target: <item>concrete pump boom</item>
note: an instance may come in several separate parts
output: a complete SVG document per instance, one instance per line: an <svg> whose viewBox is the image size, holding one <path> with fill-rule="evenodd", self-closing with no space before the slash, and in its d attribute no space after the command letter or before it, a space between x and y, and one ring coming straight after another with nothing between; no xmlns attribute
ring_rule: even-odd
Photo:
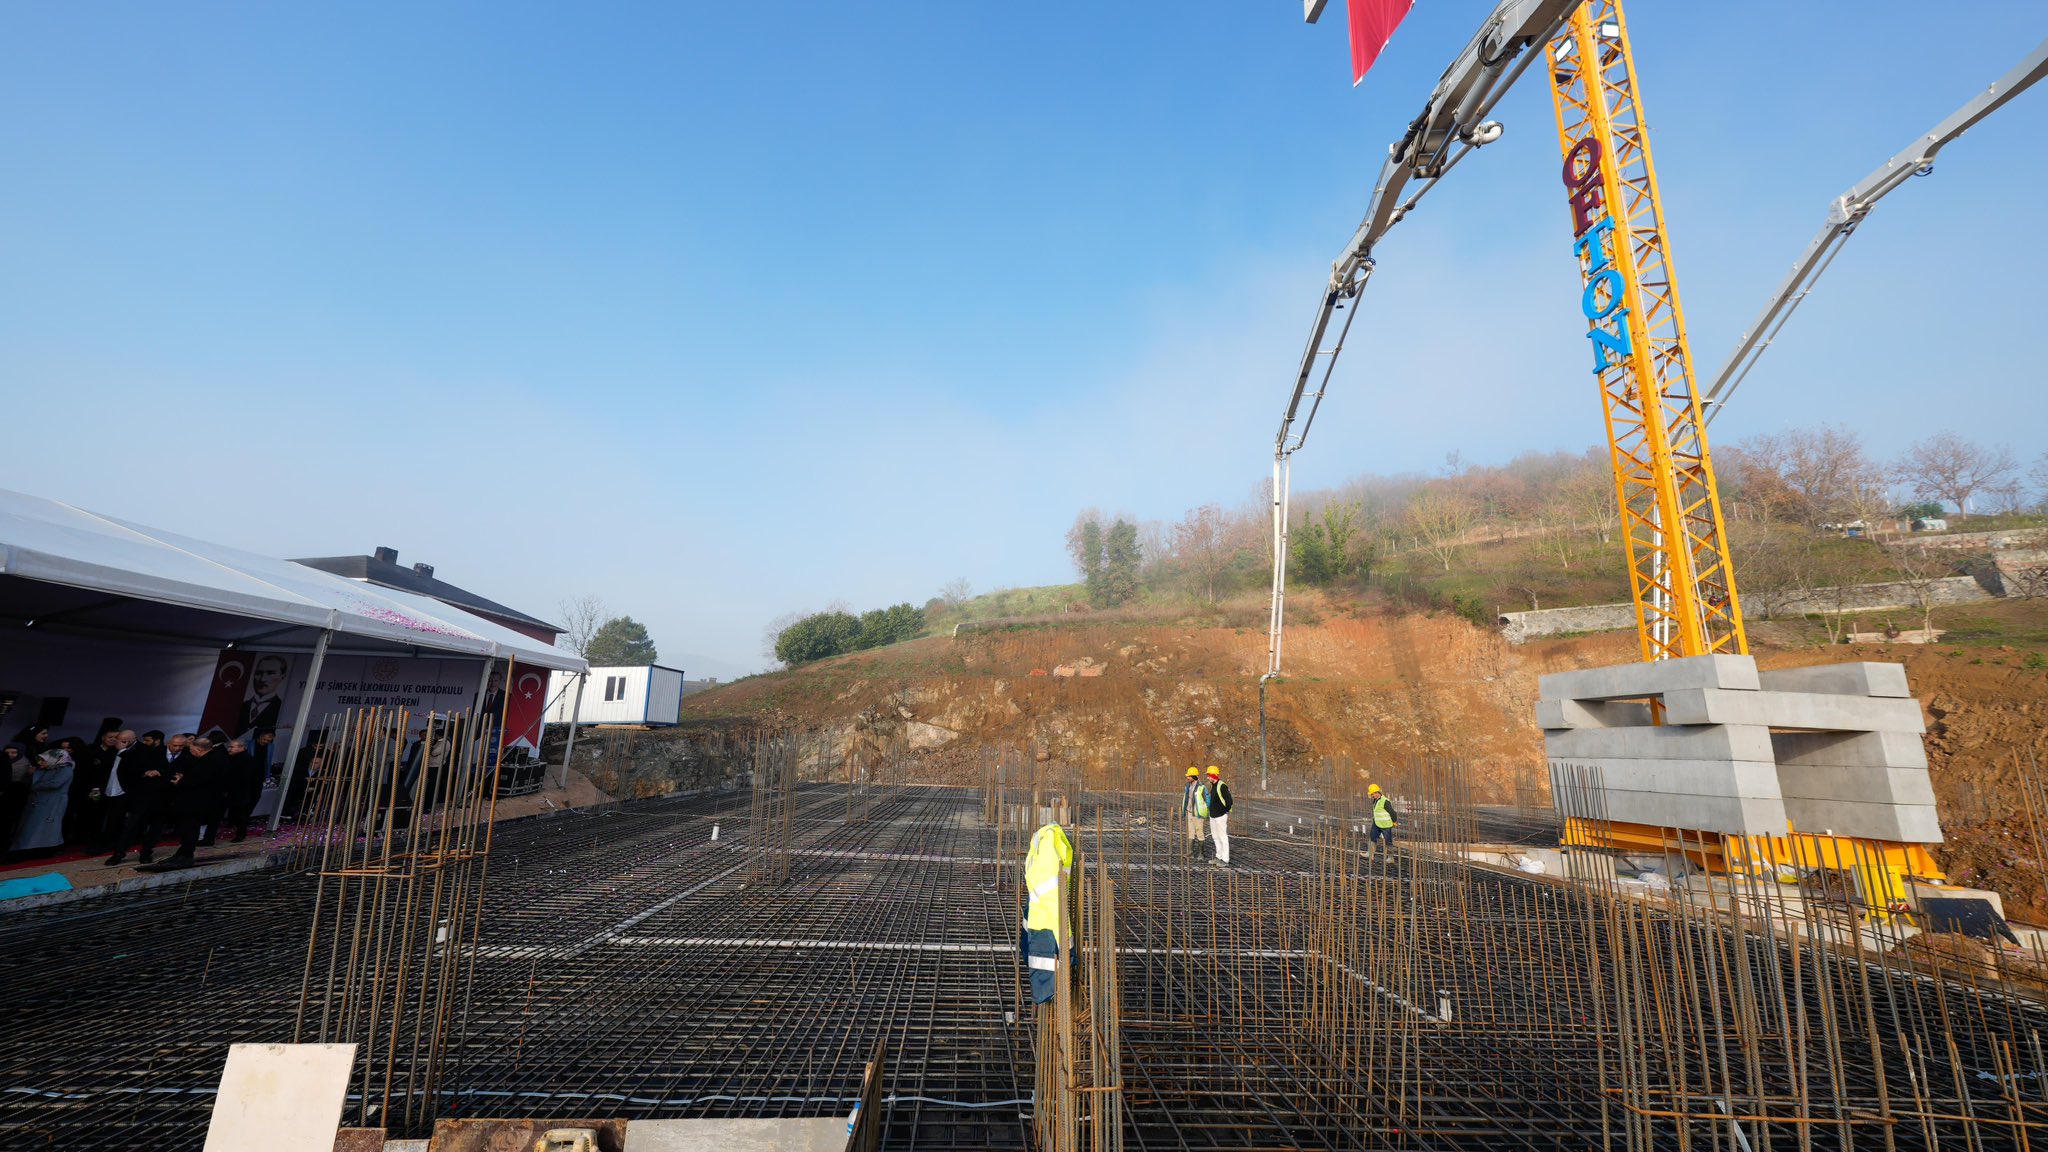
<svg viewBox="0 0 2048 1152"><path fill-rule="evenodd" d="M1259 680L1262 766L1265 761L1265 693L1267 682L1280 673L1292 454L1304 445L1356 312L1354 307L1332 331L1335 314L1358 296L1372 273L1374 245L1464 156L1499 137L1502 126L1486 118L1495 105L1540 53L1526 50L1547 43L1580 0L1501 0L1439 79L1422 111L1390 149L1359 227L1336 261L1323 291L1276 438L1272 490L1272 593L1269 623L1269 668ZM1321 5L1310 0L1304 15L1312 24L1320 14Z"/></svg>
<svg viewBox="0 0 2048 1152"><path fill-rule="evenodd" d="M1702 398L1711 422L1851 235L1880 199L1915 176L1927 175L1940 150L2048 74L2048 41L2044 41L2014 68L1831 203L1824 224L1708 386Z"/></svg>

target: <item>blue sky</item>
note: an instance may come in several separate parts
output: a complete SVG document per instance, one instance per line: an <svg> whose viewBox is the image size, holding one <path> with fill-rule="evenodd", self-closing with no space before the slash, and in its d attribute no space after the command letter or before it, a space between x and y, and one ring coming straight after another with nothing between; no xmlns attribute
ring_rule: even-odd
<svg viewBox="0 0 2048 1152"><path fill-rule="evenodd" d="M13 449L6 485L126 518L287 557L396 547L456 582L547 617L562 598L592 592L649 624L667 662L724 675L761 666L761 627L786 610L923 600L958 575L982 589L1069 579L1060 537L1077 508L1100 504L1152 518L1246 497L1269 467L1271 432L1327 265L1354 227L1380 160L1488 4L1423 0L1363 86L1352 89L1341 20L1303 26L1294 0L1171 5L9 4L0 35L0 395ZM1696 358L1716 364L1841 191L2048 37L2039 4L1837 5L1637 3L1631 25ZM1332 399L1296 469L1298 485L1590 444L1599 437L1547 91L1532 78L1501 107L1508 134L1465 165L1389 238ZM1852 424L1884 455L1941 426L2038 456L2048 427L2036 333L2048 239L2048 91L2034 91L1948 149L1936 174L1885 201L1715 427L1720 440L1822 420Z"/></svg>

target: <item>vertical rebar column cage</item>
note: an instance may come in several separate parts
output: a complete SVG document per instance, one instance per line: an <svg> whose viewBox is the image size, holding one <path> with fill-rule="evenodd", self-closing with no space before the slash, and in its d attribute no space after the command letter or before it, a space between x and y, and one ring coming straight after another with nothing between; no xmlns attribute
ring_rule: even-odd
<svg viewBox="0 0 2048 1152"><path fill-rule="evenodd" d="M1617 0L1587 0L1548 46L1549 72L1584 287L1582 301L1610 439L1611 460L1625 535L1643 660L1748 651L1671 256L1625 23Z"/></svg>
<svg viewBox="0 0 2048 1152"><path fill-rule="evenodd" d="M497 794L498 728L471 713L431 714L416 719L425 735L413 758L405 754L416 716L402 709L368 708L331 717L311 811L314 828L301 839L297 858L317 868L318 877L293 1040L357 1045L354 1123L410 1134L423 1132L437 1113L436 1095L467 1022L473 945L480 921Z"/></svg>
<svg viewBox="0 0 2048 1152"><path fill-rule="evenodd" d="M749 825L751 878L755 883L782 884L790 879L794 838L793 817L800 764L800 738L792 734L755 737L753 754L751 819Z"/></svg>

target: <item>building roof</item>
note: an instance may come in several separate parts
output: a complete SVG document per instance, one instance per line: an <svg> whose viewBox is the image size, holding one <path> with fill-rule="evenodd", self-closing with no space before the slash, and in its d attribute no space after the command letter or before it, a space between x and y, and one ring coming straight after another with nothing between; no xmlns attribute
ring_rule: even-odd
<svg viewBox="0 0 2048 1152"><path fill-rule="evenodd" d="M305 566L102 516L56 501L0 489L0 598L30 626L211 643L310 644L323 631L336 635L340 651L427 651L506 658L555 670L578 671L588 667L583 660L460 607L400 589L382 589Z"/></svg>
<svg viewBox="0 0 2048 1152"><path fill-rule="evenodd" d="M396 550L381 547L376 554L296 559L295 563L339 576L429 597L471 612L560 634L563 628L483 597L435 577L431 565L404 566L398 563Z"/></svg>

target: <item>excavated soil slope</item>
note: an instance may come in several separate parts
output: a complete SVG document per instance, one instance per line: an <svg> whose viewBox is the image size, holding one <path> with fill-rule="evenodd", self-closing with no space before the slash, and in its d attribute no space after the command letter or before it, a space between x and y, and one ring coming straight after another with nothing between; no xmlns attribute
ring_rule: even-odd
<svg viewBox="0 0 2048 1152"><path fill-rule="evenodd" d="M715 739L730 749L736 726L792 727L819 734L822 761L864 754L933 782L971 782L990 747L1086 764L1154 764L1174 778L1186 764L1216 762L1242 770L1258 764L1257 677L1266 665L1266 636L1257 629L1146 622L1052 622L1045 625L922 640L732 684L687 699L682 743ZM1321 622L1289 627L1285 679L1269 690L1269 742L1280 786L1338 756L1366 765L1421 755L1456 756L1478 767L1485 800L1524 798L1545 776L1540 732L1532 722L1538 674L1637 659L1633 635L1618 633L1556 638L1515 647L1453 615L1342 614L1325 607ZM1845 646L1777 648L1764 637L1756 652L1764 668L1867 659L1903 661L1928 715L1930 764L1949 842L1938 855L1957 881L1994 888L2026 919L2048 921L2043 864L2035 850L2019 771L2043 750L2043 719L2048 716L2048 676L2023 653L1991 648ZM620 795L648 791L654 781L620 782L592 774Z"/></svg>

